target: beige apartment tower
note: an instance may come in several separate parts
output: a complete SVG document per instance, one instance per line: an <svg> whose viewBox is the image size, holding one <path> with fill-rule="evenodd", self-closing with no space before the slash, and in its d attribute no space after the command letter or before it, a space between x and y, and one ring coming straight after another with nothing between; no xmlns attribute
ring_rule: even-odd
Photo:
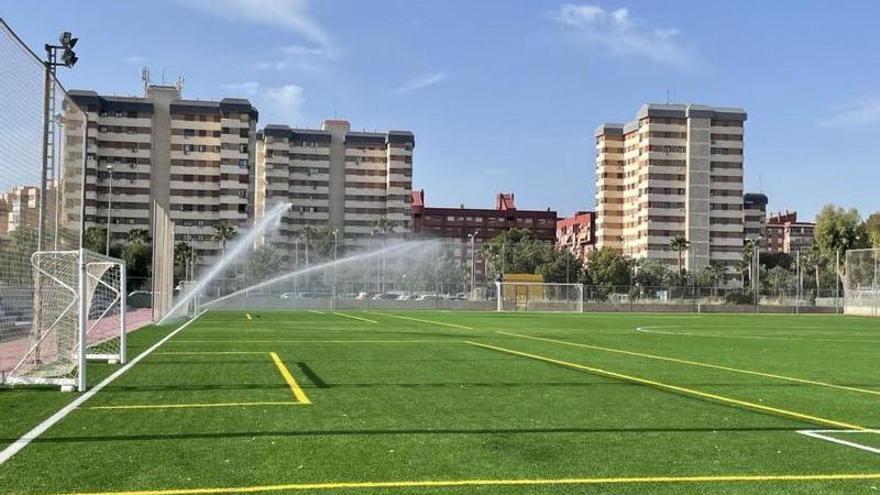
<svg viewBox="0 0 880 495"><path fill-rule="evenodd" d="M634 121L627 124L604 124L596 130L597 248L610 247L627 256L637 259L651 258L675 267L678 255L669 245L674 236L683 235L689 242L684 265L690 272L697 273L712 262L722 266L728 281L736 280L736 266L740 259L744 236L743 213L743 127L747 115L742 109L676 104L646 104L641 107Z"/></svg>
<svg viewBox="0 0 880 495"><path fill-rule="evenodd" d="M307 225L317 229L328 226L337 232L340 248L355 249L364 247L376 232L376 221L383 217L392 222L394 234L401 235L411 231L410 205L411 201L414 136L410 131L366 132L351 131L349 122L342 120L326 120L320 129L297 129L282 125L267 125L259 137L256 177L265 184L257 184L257 191L265 190L265 196L258 192L257 215L274 201L285 201L291 203L290 211L283 217L280 240L276 242L293 253L294 244Z"/></svg>
<svg viewBox="0 0 880 495"><path fill-rule="evenodd" d="M87 112L87 134L84 206L84 227L105 226L109 217L111 234L114 241L122 240L133 229L151 230L154 204L167 211L175 226L175 242L192 242L198 254L199 264L210 264L220 252L220 244L213 240L215 225L224 222L236 228L245 228L253 217L254 183L253 174L257 112L248 100L228 98L217 101L182 99L179 87L148 85L144 97L104 96L92 91L69 91L69 97ZM81 130L78 134L68 133L68 140L83 139ZM65 197L65 202L72 205L79 201L79 197ZM74 156L69 170L79 173ZM67 222L80 221L79 217L71 215Z"/></svg>

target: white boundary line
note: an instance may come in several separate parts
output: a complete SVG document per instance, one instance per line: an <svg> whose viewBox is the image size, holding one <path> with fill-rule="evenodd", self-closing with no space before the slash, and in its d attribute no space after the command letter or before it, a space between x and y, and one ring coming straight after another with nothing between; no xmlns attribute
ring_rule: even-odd
<svg viewBox="0 0 880 495"><path fill-rule="evenodd" d="M848 434L861 433L872 433L872 431L844 430L798 430L797 433L810 437L869 452L876 454L880 454L880 448L874 447L853 442L826 435L826 433Z"/></svg>
<svg viewBox="0 0 880 495"><path fill-rule="evenodd" d="M71 412L127 371L136 364L204 314L205 310L170 333L146 350L131 360L125 365L106 378L94 387L90 389L69 403L60 410L25 434L0 452L0 466L38 437L65 417Z"/></svg>

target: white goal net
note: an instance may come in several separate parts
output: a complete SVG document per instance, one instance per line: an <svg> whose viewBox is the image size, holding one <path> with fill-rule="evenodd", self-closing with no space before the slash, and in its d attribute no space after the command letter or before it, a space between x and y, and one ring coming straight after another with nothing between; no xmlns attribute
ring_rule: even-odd
<svg viewBox="0 0 880 495"><path fill-rule="evenodd" d="M37 251L31 257L33 272L33 307L27 334L16 340L4 343L3 355L7 364L0 368L3 383L9 385L35 384L54 385L70 389L85 390L85 365L87 358L121 364L126 359L125 308L125 266L123 261L84 250L67 251Z"/></svg>
<svg viewBox="0 0 880 495"><path fill-rule="evenodd" d="M843 275L844 283L844 305L846 314L869 316L880 316L880 249L865 249L849 250L846 254L845 270Z"/></svg>
<svg viewBox="0 0 880 495"><path fill-rule="evenodd" d="M497 311L542 311L583 312L583 286L579 284L529 282L496 282Z"/></svg>

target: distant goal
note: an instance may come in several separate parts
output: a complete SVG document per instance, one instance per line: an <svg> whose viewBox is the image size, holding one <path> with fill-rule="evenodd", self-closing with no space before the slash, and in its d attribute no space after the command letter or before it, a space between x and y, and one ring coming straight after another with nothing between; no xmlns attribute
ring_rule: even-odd
<svg viewBox="0 0 880 495"><path fill-rule="evenodd" d="M33 307L26 334L14 341L3 343L2 356L7 364L0 368L0 382L6 385L53 385L63 389L84 391L86 387L85 366L87 360L98 360L113 363L124 363L126 359L126 300L125 265L123 261L82 249L67 251L37 251L31 257L33 276Z"/></svg>
<svg viewBox="0 0 880 495"><path fill-rule="evenodd" d="M582 284L564 283L518 282L496 282L497 312L510 311L574 312L583 312L583 288Z"/></svg>
<svg viewBox="0 0 880 495"><path fill-rule="evenodd" d="M847 251L843 276L844 284L844 306L845 314L880 317L880 248L872 249L856 249Z"/></svg>

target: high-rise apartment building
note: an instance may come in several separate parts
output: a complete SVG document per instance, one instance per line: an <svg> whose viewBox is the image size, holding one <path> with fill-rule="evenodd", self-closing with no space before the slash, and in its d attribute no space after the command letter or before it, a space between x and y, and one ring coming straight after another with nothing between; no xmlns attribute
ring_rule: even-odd
<svg viewBox="0 0 880 495"><path fill-rule="evenodd" d="M112 238L119 241L132 229L151 229L154 204L167 211L175 226L175 240L193 243L201 264L210 264L219 252L220 244L213 239L216 225L226 223L236 228L245 227L253 216L252 207L255 189L253 174L257 112L248 100L231 98L215 101L182 99L179 87L148 85L145 97L124 97L100 95L93 91L69 91L69 97L88 114L84 206L84 226L106 226L109 221ZM68 133L69 147L84 137L80 126L75 125L79 114L68 112L65 125L81 131ZM81 157L73 156L65 170L66 180L75 181L75 174L80 172ZM79 198L65 196L65 205L77 204ZM66 219L69 223L80 220L73 215Z"/></svg>
<svg viewBox="0 0 880 495"><path fill-rule="evenodd" d="M408 131L389 131L384 133L351 131L349 122L342 120L326 120L321 129L297 129L282 125L267 125L259 136L257 159L258 190L265 190L265 198L257 198L257 217L276 200L291 202L291 211L283 216L279 242L290 249L307 226L318 229L328 226L337 232L340 245L350 249L364 247L375 231L380 218L388 219L395 235L411 231L410 204L411 200L414 135Z"/></svg>
<svg viewBox="0 0 880 495"><path fill-rule="evenodd" d="M689 241L685 267L696 273L712 262L719 263L734 280L735 266L740 259L743 239L743 125L747 115L742 109L674 104L646 104L639 110L634 121L627 124L604 124L596 130L597 247L610 247L630 257L656 259L674 266L677 262L677 252L670 247L670 241L681 234Z"/></svg>
<svg viewBox="0 0 880 495"><path fill-rule="evenodd" d="M744 241L758 241L760 246L763 248L767 246L767 212L768 198L765 194L759 193L746 193L743 198Z"/></svg>

